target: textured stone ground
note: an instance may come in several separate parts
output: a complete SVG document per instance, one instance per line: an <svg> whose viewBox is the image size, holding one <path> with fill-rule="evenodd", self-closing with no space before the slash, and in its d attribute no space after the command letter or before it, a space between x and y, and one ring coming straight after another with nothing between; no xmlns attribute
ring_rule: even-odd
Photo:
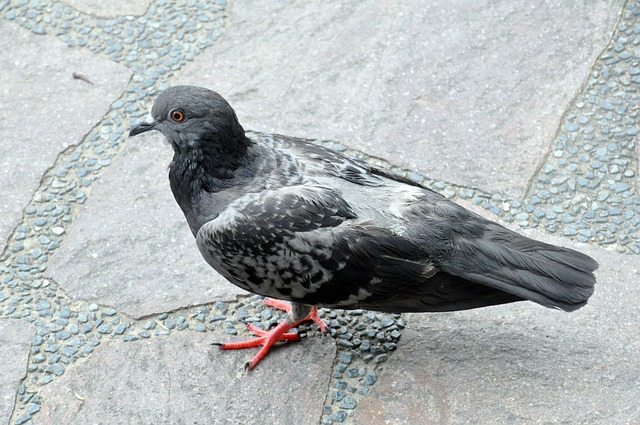
<svg viewBox="0 0 640 425"><path fill-rule="evenodd" d="M3 20L0 29L0 39L12 42L3 42L2 64L0 76L0 102L11 114L1 119L0 136L5 143L0 144L2 201L0 205L0 246L4 247L5 241L21 220L24 208L40 184L42 176L60 153L70 146L80 143L89 130L106 114L113 98L117 98L124 89L131 75L131 71L121 65L81 50L68 49L65 44L56 38L38 37L14 23ZM92 75L94 82L90 84L72 77L74 72L80 75Z"/></svg>
<svg viewBox="0 0 640 425"><path fill-rule="evenodd" d="M298 344L288 350L276 350L273 357L265 361L267 366L248 373L242 372L243 364L246 360L211 348L210 340L226 338L224 334L203 334L191 331L186 331L177 335L152 341L139 341L126 344L110 344L100 347L88 361L78 366L75 374L67 374L42 390L42 398L52 400L43 407L41 423L134 423L139 424L182 423L187 424L254 423L258 417L265 423L287 423L294 424L315 423L324 403L323 395L329 382L329 370L335 356L335 350L328 338L315 338L307 344ZM117 374L105 373L105 368L114 364L120 364L121 371ZM105 417L105 404L119 407ZM288 361L292 366L285 368L276 367ZM186 352L190 361L185 361Z"/></svg>
<svg viewBox="0 0 640 425"><path fill-rule="evenodd" d="M640 203L638 165L640 62L640 2L605 0L579 5L568 2L384 1L338 2L171 2L160 0L111 1L69 0L64 2L0 0L0 100L4 112L0 117L0 420L12 424L61 423L346 423L369 424L440 423L640 423L640 310ZM363 311L322 311L331 333L323 336L312 326L301 326L302 342L275 351L251 374L241 368L253 352L220 352L209 344L245 336L247 322L269 327L283 316L225 282L206 266L168 189L166 168L172 153L157 134L128 141L126 131L147 113L157 92L178 82L210 87L228 98L247 129L311 138L354 156L395 169L490 218L534 237L582 250L600 261L596 293L587 307L571 315L524 303L465 312L431 315L392 315Z"/></svg>

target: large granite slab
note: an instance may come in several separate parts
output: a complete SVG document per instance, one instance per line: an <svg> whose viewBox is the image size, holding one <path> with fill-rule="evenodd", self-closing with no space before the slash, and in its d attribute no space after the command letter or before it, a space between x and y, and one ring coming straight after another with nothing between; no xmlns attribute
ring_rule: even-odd
<svg viewBox="0 0 640 425"><path fill-rule="evenodd" d="M219 42L200 55L174 79L174 83L203 85L222 93L236 109L244 128L304 137L332 139L431 177L471 187L522 195L556 132L562 115L587 75L590 66L609 39L623 1L615 0L588 3L511 1L481 2L466 0L432 1L288 2L263 2L255 0L229 3L229 25Z"/></svg>
<svg viewBox="0 0 640 425"><path fill-rule="evenodd" d="M52 166L57 157L64 149L79 142L107 112L110 104L120 96L132 74L127 68L103 58L98 57L85 50L71 49L64 43L52 36L35 35L14 23L3 20L0 24L0 40L12 40L2 44L3 53L0 57L0 103L4 111L0 116L0 217L0 252L4 246L7 238L21 219L23 210L38 186L45 171ZM93 84L72 77L73 72L87 76Z"/></svg>
<svg viewBox="0 0 640 425"><path fill-rule="evenodd" d="M53 255L47 272L72 298L112 306L134 317L141 317L157 313L210 302L221 299L226 300L234 299L237 294L246 293L228 282L207 265L201 256L183 215L175 201L169 187L167 167L172 157L172 150L160 134L156 133L128 140L122 154L114 160L108 170L94 185L92 192L57 252Z"/></svg>
<svg viewBox="0 0 640 425"><path fill-rule="evenodd" d="M36 331L35 326L27 322L12 319L0 318L0 423L9 423L20 384L26 375L27 367L27 363L30 351L31 341L35 335Z"/></svg>
<svg viewBox="0 0 640 425"><path fill-rule="evenodd" d="M596 292L586 307L572 314L549 310L531 303L523 303L463 312L427 315L410 315L397 352L390 358L383 373L367 398L359 404L355 423L379 424L438 423L458 424L475 423L511 424L516 423L561 423L584 424L635 423L640 417L640 405L636 402L640 396L640 341L637 336L640 325L640 307L636 301L640 298L640 264L637 256L627 256L580 245L580 250L590 254L600 262ZM558 241L529 231L528 235L554 242Z"/></svg>
<svg viewBox="0 0 640 425"><path fill-rule="evenodd" d="M308 338L273 351L253 371L243 372L243 365L257 350L223 351L210 345L212 341L228 341L230 336L220 333L201 333L186 331L165 337L129 343L116 343L99 346L88 360L67 371L65 375L46 386L41 392L43 407L37 423L48 424L74 423L111 424L306 424L317 423L325 399L331 368L335 355L335 344L330 337Z"/></svg>

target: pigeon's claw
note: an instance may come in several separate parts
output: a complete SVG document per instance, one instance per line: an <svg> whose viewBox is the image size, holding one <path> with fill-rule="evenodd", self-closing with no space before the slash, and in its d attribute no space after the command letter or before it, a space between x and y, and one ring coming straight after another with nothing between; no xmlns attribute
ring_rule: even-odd
<svg viewBox="0 0 640 425"><path fill-rule="evenodd" d="M252 348L263 344L270 338L269 334L274 331L266 331L250 323L247 327L250 331L257 335L258 337L243 341L223 343L219 343L220 349L228 350L235 349ZM295 333L282 333L279 339L273 342L289 340L296 341L300 339L299 335Z"/></svg>
<svg viewBox="0 0 640 425"><path fill-rule="evenodd" d="M245 366L249 369L253 369L267 354L271 348L276 342L288 340L300 340L299 334L293 333L287 333L293 326L285 320L269 331L264 330L252 324L248 325L248 329L255 333L259 337L248 340L220 344L220 349L226 350L233 349L239 349L255 347L261 345L263 346L259 351Z"/></svg>
<svg viewBox="0 0 640 425"><path fill-rule="evenodd" d="M267 336L270 331L267 331L253 324L248 324L247 329L259 336ZM280 338L280 341L289 340L296 341L300 339L300 336L296 333L283 333Z"/></svg>
<svg viewBox="0 0 640 425"><path fill-rule="evenodd" d="M281 341L297 341L301 337L296 333L289 333L288 331L303 322L311 320L315 322L323 332L327 332L327 328L324 322L320 318L316 307L304 307L311 311L300 320L296 320L295 308L292 313L292 306L286 302L269 298L264 299L265 305L285 311L289 313L288 317L277 325L276 327L268 331L251 324L246 327L258 337L249 340L217 344L223 350L250 348L258 346L262 346L258 353L246 364L246 369L253 369L268 353L274 344Z"/></svg>

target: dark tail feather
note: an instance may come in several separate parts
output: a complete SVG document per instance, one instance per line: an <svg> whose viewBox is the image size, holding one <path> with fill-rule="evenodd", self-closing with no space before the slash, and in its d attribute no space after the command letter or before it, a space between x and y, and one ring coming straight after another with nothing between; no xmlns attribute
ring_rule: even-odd
<svg viewBox="0 0 640 425"><path fill-rule="evenodd" d="M448 272L465 278L530 300L547 307L558 308L567 311L573 311L585 305L589 297L593 294L596 281L593 273L598 267L597 262L588 256L573 250L544 243L527 238L491 222L482 238L458 240L454 252L454 259L444 268Z"/></svg>

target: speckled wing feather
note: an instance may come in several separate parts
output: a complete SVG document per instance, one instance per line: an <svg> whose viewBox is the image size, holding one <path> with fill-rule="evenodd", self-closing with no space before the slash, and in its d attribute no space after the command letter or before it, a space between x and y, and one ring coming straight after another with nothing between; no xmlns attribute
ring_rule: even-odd
<svg viewBox="0 0 640 425"><path fill-rule="evenodd" d="M197 236L198 246L208 263L235 284L256 293L313 305L357 307L365 299L370 306L377 302L384 304L389 297L400 294L415 292L417 287L431 278L437 270L418 246L370 223L359 221L348 204L332 188L299 186L281 188L247 196L232 205L215 219L202 226Z"/></svg>
<svg viewBox="0 0 640 425"><path fill-rule="evenodd" d="M294 294L299 297L313 285L327 280L329 271L320 266L318 261L330 259L333 229L355 216L345 201L329 188L294 186L265 191L247 195L230 205L218 217L202 226L197 235L198 247L209 264L234 283L248 290L266 295L284 296Z"/></svg>
<svg viewBox="0 0 640 425"><path fill-rule="evenodd" d="M311 305L351 308L366 308L384 311L451 311L518 301L520 297L440 271L426 254L424 248L368 221L360 221L346 201L332 188L313 186L297 186L251 194L232 205L218 217L202 227L197 236L198 245L207 262L233 283L247 290L264 295Z"/></svg>

